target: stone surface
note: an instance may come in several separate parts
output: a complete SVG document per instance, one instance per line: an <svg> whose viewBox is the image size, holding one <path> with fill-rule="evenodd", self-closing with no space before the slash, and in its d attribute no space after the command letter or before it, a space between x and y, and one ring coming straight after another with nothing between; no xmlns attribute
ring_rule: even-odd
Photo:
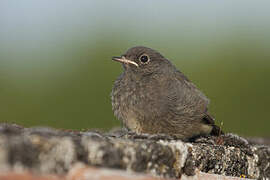
<svg viewBox="0 0 270 180"><path fill-rule="evenodd" d="M164 179L165 178L156 177L149 175L137 173L126 172L122 170L117 170L101 168L88 167L83 165L75 165L68 173L68 174L64 176L48 175L35 175L28 172L22 172L18 173L10 172L0 173L0 179L3 180L13 180L17 179L21 180L166 180ZM249 180L245 178L239 178L212 174L204 173L197 171L194 176L188 176L184 175L179 179L184 180L206 180L204 179L211 180ZM169 179L165 179L167 180L171 180Z"/></svg>
<svg viewBox="0 0 270 180"><path fill-rule="evenodd" d="M62 176L72 172L71 171L76 163L87 165L124 170L128 172L134 172L145 173L160 177L171 178L188 177L186 178L196 177L200 174L204 173L217 174L226 176L243 177L254 179L270 179L270 150L269 146L252 144L240 137L232 134L228 134L217 137L203 137L195 139L193 142L183 142L172 137L168 137L165 135L138 135L124 132L102 133L91 131L87 131L81 132L77 131L57 130L49 128L40 127L34 128L24 128L18 125L4 124L0 124L0 172L17 172L28 171L32 173L41 175L52 174Z"/></svg>

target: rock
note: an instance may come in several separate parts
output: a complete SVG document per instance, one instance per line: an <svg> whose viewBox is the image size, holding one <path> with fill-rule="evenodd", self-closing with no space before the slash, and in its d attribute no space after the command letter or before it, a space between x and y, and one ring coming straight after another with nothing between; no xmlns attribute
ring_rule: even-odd
<svg viewBox="0 0 270 180"><path fill-rule="evenodd" d="M245 139L233 134L226 134L219 137L201 137L196 139L192 142L183 142L174 138L163 135L137 135L129 132L105 133L94 131L76 131L58 130L44 127L26 128L13 124L0 124L0 172L8 171L13 172L29 171L38 174L45 175L43 174L66 175L77 163L98 167L118 169L130 172L146 173L156 176L167 178L187 178L194 175L199 177L204 173L238 177L244 177L252 179L270 179L270 150L269 146L254 143L250 143Z"/></svg>

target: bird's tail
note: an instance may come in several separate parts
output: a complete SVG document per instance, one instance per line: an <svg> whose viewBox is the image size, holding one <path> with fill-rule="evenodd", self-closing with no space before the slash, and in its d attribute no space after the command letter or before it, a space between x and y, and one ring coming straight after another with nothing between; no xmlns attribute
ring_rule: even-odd
<svg viewBox="0 0 270 180"><path fill-rule="evenodd" d="M224 133L219 126L213 124L212 126L213 128L210 134L210 135L217 136L223 135Z"/></svg>
<svg viewBox="0 0 270 180"><path fill-rule="evenodd" d="M223 122L221 123L221 127L220 127L216 125L215 126L215 121L213 116L212 116L208 113L206 113L203 119L202 119L204 123L211 125L213 127L211 133L210 131L210 135L216 136L220 136L221 135L225 133L222 131L222 129Z"/></svg>

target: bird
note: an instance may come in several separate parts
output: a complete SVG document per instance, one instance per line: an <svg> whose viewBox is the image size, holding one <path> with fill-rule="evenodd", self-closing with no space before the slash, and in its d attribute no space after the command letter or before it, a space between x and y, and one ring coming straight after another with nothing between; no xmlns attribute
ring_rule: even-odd
<svg viewBox="0 0 270 180"><path fill-rule="evenodd" d="M114 57L111 59L121 63L123 67L123 73L115 80L111 93L112 109L114 114L122 123L126 129L137 134L148 134L152 135L159 134L163 134L176 137L183 140L187 140L195 137L207 135L218 135L222 132L219 127L215 123L214 118L209 114L208 109L209 100L190 80L167 59L157 51L147 47L141 46L136 46L127 50L123 55Z"/></svg>

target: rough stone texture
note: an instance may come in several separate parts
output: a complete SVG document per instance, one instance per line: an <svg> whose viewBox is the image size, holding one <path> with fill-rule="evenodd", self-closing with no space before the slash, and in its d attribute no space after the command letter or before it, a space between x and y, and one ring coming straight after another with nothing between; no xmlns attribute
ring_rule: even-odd
<svg viewBox="0 0 270 180"><path fill-rule="evenodd" d="M76 164L65 176L47 175L35 175L28 172L19 172L21 173L8 172L0 173L0 179L3 180L13 180L17 179L21 180L166 180L164 179L165 178L156 177L149 175L137 173L134 173L126 172L122 170L117 170L102 168L97 168L84 166L80 164ZM197 171L194 176L190 176L182 175L181 180L206 180L204 179L211 180L244 180L243 178L238 178L226 176L204 173ZM245 178L245 180L248 180L248 179ZM171 180L169 179L165 179L167 180Z"/></svg>
<svg viewBox="0 0 270 180"><path fill-rule="evenodd" d="M253 141L252 145L246 140L237 136L232 134L228 134L217 137L203 137L195 139L193 142L184 142L165 135L139 135L123 132L116 132L107 134L91 131L82 132L57 130L49 128L24 128L20 126L7 124L0 124L0 172L6 171L19 172L26 170L39 174L52 174L65 175L77 163L81 163L98 167L103 167L126 170L130 172L150 173L155 176L159 176L169 178L187 177L196 174L197 171L207 173L238 177L242 176L253 179L270 179L270 150L269 146L257 145Z"/></svg>

